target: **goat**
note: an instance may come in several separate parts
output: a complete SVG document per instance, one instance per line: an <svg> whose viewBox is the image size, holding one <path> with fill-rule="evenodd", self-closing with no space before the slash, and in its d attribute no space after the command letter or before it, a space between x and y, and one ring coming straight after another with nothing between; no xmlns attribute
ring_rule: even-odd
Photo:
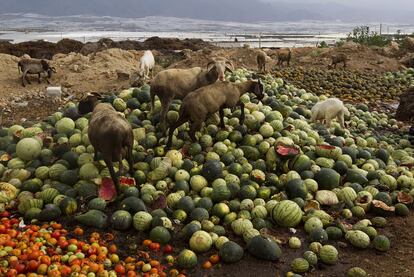
<svg viewBox="0 0 414 277"><path fill-rule="evenodd" d="M119 174L121 175L123 171L123 165L122 161L125 157L128 160L130 173L132 176L133 172L133 167L132 152L134 139L131 124L122 116L108 103L97 103L102 97L98 94L88 94L85 98L80 101L78 107L79 114L83 115L92 111L92 114L89 121L88 134L89 139L95 151L95 160L97 160L97 153L100 152L109 170L111 177L114 182L118 195L120 194L119 181L114 170L113 161L117 161L119 164Z"/></svg>
<svg viewBox="0 0 414 277"><path fill-rule="evenodd" d="M149 72L151 72L151 79L153 76L153 69L155 65L155 60L153 55L151 51L150 50L146 50L141 58L139 63L139 67L138 74L140 78L149 78Z"/></svg>
<svg viewBox="0 0 414 277"><path fill-rule="evenodd" d="M398 107L396 111L395 118L400 121L412 121L414 118L414 100L413 102L414 96L414 87L409 87L405 92L400 95L400 99Z"/></svg>
<svg viewBox="0 0 414 277"><path fill-rule="evenodd" d="M20 60L19 59L18 65L19 73L21 69L22 74L23 72L22 79L22 84L24 88L25 86L25 81L26 79L27 83L31 84L27 77L27 74L38 74L38 79L39 85L41 82L41 73L47 73L47 76L45 78L48 84L51 82L47 79L52 77L52 72L56 73L56 69L54 67L50 66L49 62L43 59L39 60L40 59L30 59L24 58Z"/></svg>
<svg viewBox="0 0 414 277"><path fill-rule="evenodd" d="M259 50L256 58L257 60L258 67L258 71L264 73L266 72L266 57L267 57L266 53L260 50Z"/></svg>
<svg viewBox="0 0 414 277"><path fill-rule="evenodd" d="M192 141L196 141L195 132L200 129L207 116L215 113L219 110L220 120L220 127L224 129L224 113L223 109L237 106L241 106L241 113L240 124L244 124L244 103L239 100L240 96L250 91L254 93L259 100L263 99L263 85L260 80L252 80L241 83L223 82L218 82L198 89L188 94L183 100L180 108L178 120L170 126L168 138L167 148L171 147L173 133L177 127L188 121L191 121L189 135Z"/></svg>
<svg viewBox="0 0 414 277"><path fill-rule="evenodd" d="M292 56L291 49L289 48L286 50L280 50L277 52L277 56L278 60L277 65L283 66L283 62L286 62L288 67L290 66L291 54Z"/></svg>
<svg viewBox="0 0 414 277"><path fill-rule="evenodd" d="M169 106L173 99L182 99L189 93L201 87L214 83L218 80L225 81L225 71L227 70L231 71L234 69L233 64L229 60L222 58L218 58L209 62L206 69L199 67L195 67L188 69L168 69L158 73L151 82L151 89L150 93L151 97L151 111L154 112L154 106L155 96L157 95L161 102L161 107L160 124L163 125L163 130L165 133L165 127L166 117L169 107Z"/></svg>
<svg viewBox="0 0 414 277"><path fill-rule="evenodd" d="M350 116L349 110L345 107L342 101L336 98L329 98L317 103L312 107L311 112L312 113L310 121L312 122L321 121L321 122L325 121L325 126L329 129L331 122L332 119L337 118L342 128L345 128L344 116Z"/></svg>
<svg viewBox="0 0 414 277"><path fill-rule="evenodd" d="M329 64L329 68L336 68L336 65L339 63L343 63L343 65L344 69L347 65L348 58L347 55L343 53L338 53L340 54L334 55L331 58L332 63L331 64L330 66Z"/></svg>

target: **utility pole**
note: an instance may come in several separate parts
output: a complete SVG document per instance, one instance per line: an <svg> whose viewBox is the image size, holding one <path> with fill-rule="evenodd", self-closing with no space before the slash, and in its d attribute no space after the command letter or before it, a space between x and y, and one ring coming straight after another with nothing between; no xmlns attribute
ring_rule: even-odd
<svg viewBox="0 0 414 277"><path fill-rule="evenodd" d="M380 23L380 30L379 33L381 37L382 34L382 23Z"/></svg>
<svg viewBox="0 0 414 277"><path fill-rule="evenodd" d="M261 31L259 34L259 49L261 49Z"/></svg>

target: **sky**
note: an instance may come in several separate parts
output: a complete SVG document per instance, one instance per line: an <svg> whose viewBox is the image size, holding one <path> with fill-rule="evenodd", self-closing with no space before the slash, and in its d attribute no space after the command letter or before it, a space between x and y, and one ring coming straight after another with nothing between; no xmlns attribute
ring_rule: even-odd
<svg viewBox="0 0 414 277"><path fill-rule="evenodd" d="M301 0L285 0L285 2L296 3L310 3L337 4L341 4L347 6L358 8L359 7L367 7L390 8L394 8L398 9L400 8L405 9L409 9L414 10L414 0L344 0L305 0L307 1ZM282 2L279 0L260 0L261 2L276 3Z"/></svg>
<svg viewBox="0 0 414 277"><path fill-rule="evenodd" d="M414 0L279 0L68 0L0 0L0 13L34 13L48 15L67 15L90 14L100 16L104 15L122 17L166 16L213 20L243 22L272 21L272 22L310 20L327 20L332 21L339 20L345 22L368 22L409 23L414 24Z"/></svg>

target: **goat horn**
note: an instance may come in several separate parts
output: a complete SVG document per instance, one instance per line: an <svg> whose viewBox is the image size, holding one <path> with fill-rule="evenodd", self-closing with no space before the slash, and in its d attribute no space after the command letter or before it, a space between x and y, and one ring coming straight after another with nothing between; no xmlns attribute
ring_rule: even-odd
<svg viewBox="0 0 414 277"><path fill-rule="evenodd" d="M232 61L226 59L225 64L229 66L231 70L234 70L234 66L232 62Z"/></svg>

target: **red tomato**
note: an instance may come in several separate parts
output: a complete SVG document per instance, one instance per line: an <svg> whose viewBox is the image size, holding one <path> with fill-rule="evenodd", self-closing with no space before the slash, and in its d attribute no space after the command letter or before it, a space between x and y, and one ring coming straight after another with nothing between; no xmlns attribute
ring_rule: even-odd
<svg viewBox="0 0 414 277"><path fill-rule="evenodd" d="M60 239L59 238L61 235L59 231L55 231L50 235L54 238L56 239Z"/></svg>
<svg viewBox="0 0 414 277"><path fill-rule="evenodd" d="M6 211L5 211L1 213L0 212L0 217L8 218L10 216L10 212Z"/></svg>
<svg viewBox="0 0 414 277"><path fill-rule="evenodd" d="M154 243L154 242L150 244L149 247L150 249L154 251L158 251L160 248L160 244L158 243Z"/></svg>
<svg viewBox="0 0 414 277"><path fill-rule="evenodd" d="M17 276L18 273L16 269L11 269L7 271L6 276L9 277L13 277Z"/></svg>
<svg viewBox="0 0 414 277"><path fill-rule="evenodd" d="M30 260L27 265L27 270L30 272L36 272L40 264L41 263L35 260Z"/></svg>
<svg viewBox="0 0 414 277"><path fill-rule="evenodd" d="M20 263L16 265L15 268L16 269L18 273L25 273L26 269L26 266L22 263Z"/></svg>
<svg viewBox="0 0 414 277"><path fill-rule="evenodd" d="M173 251L173 247L171 245L167 244L164 248L163 252L167 254L174 252Z"/></svg>

